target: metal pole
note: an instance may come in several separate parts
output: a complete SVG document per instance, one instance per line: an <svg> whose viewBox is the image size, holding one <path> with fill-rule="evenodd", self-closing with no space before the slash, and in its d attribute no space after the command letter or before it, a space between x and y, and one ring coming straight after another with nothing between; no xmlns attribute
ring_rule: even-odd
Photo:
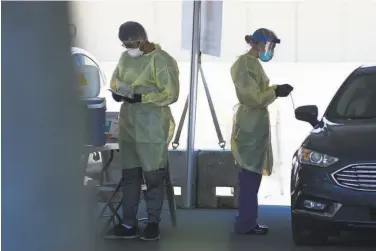
<svg viewBox="0 0 376 251"><path fill-rule="evenodd" d="M283 162L281 158L281 152L280 139L281 141L280 134L280 125L281 127L280 118L280 111L278 106L277 105L276 124L276 130L277 148L277 156L278 162L277 160L278 170L279 174L277 175L279 176L280 190L281 195L284 195L284 173L282 169L283 167Z"/></svg>
<svg viewBox="0 0 376 251"><path fill-rule="evenodd" d="M193 22L192 37L191 60L190 82L189 103L188 128L187 151L187 172L186 197L184 203L184 208L192 208L192 193L193 177L195 161L195 155L194 151L196 118L197 95L198 75L198 63L200 52L200 17L201 1L194 1L193 6Z"/></svg>

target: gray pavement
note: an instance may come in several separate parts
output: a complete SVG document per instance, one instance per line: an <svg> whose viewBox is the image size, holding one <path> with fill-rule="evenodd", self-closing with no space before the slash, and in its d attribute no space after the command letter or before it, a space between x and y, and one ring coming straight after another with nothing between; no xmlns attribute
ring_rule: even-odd
<svg viewBox="0 0 376 251"><path fill-rule="evenodd" d="M98 242L96 251L119 251L130 250L140 251L149 250L172 251L203 251L246 250L273 251L302 250L338 251L357 250L372 251L376 250L376 241L372 241L372 236L365 237L361 236L349 235L341 239L331 240L328 246L318 247L296 247L291 240L290 217L289 207L285 206L261 206L260 211L260 223L267 224L270 228L270 233L266 236L237 236L232 233L232 224L235 214L235 210L178 210L178 229L172 228L166 210L162 228L161 240L157 242L143 242L136 240L115 240L117 241L102 240Z"/></svg>

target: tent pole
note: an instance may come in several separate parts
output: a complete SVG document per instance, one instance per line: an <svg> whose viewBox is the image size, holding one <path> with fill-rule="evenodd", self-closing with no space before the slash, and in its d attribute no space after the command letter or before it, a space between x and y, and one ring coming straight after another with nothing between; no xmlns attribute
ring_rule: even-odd
<svg viewBox="0 0 376 251"><path fill-rule="evenodd" d="M198 64L200 53L200 21L201 5L201 1L193 1L193 23L192 36L191 59L190 81L189 100L188 127L187 150L187 175L186 194L184 204L184 208L192 208L193 183L195 164L196 164L195 157L195 134L196 118L197 96L198 74Z"/></svg>

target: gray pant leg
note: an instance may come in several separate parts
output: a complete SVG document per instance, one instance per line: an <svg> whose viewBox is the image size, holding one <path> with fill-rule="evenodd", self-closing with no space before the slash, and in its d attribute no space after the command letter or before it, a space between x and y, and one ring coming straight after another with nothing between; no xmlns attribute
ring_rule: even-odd
<svg viewBox="0 0 376 251"><path fill-rule="evenodd" d="M123 224L131 226L137 226L138 221L137 220L137 213L140 201L141 187L142 173L142 169L139 167L131 169L122 169L122 183L123 201L122 205L123 213Z"/></svg>
<svg viewBox="0 0 376 251"><path fill-rule="evenodd" d="M163 204L164 199L165 187L165 183L166 169L160 169L156 171L152 171L144 172L145 181L147 188L145 195L145 200L147 209L148 217L148 223L159 223L161 219L161 212Z"/></svg>

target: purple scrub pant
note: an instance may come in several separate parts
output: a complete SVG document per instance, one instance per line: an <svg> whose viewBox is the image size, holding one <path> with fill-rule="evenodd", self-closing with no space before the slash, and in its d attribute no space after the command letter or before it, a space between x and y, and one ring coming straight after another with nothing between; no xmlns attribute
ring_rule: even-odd
<svg viewBox="0 0 376 251"><path fill-rule="evenodd" d="M258 209L258 193L262 178L262 175L242 168L239 174L239 187L238 210L238 216L235 223L235 232L239 234L244 234L248 232L253 230L257 225Z"/></svg>

